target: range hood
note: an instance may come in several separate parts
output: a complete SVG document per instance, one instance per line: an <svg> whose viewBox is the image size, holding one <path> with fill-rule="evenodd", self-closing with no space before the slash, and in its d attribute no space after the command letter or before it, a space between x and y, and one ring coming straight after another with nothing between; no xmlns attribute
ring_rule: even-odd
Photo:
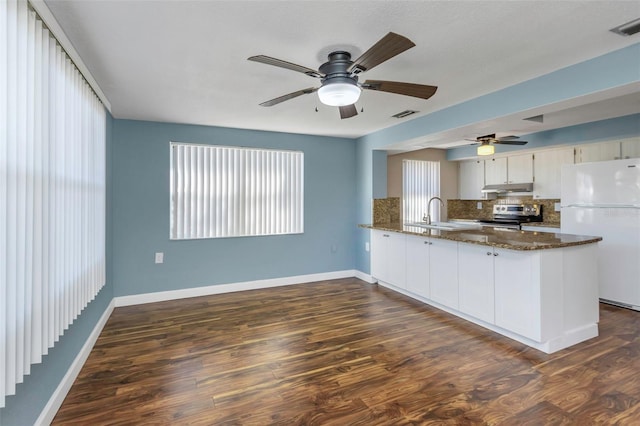
<svg viewBox="0 0 640 426"><path fill-rule="evenodd" d="M502 184L486 185L482 190L483 193L498 193L529 192L533 192L533 183L514 183L512 184Z"/></svg>

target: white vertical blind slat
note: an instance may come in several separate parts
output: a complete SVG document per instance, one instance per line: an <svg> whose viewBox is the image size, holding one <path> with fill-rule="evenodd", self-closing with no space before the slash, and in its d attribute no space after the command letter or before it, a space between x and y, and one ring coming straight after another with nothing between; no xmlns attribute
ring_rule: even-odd
<svg viewBox="0 0 640 426"><path fill-rule="evenodd" d="M42 357L103 286L105 278L105 110L75 67L24 0L5 0L0 4L0 134L0 407L4 407L6 396L14 394L17 386L31 370L31 364L41 362Z"/></svg>
<svg viewBox="0 0 640 426"><path fill-rule="evenodd" d="M303 206L303 154L298 152L175 143L171 143L170 187L171 191L171 226L170 235L172 239L208 238L295 233L303 232L302 210Z"/></svg>

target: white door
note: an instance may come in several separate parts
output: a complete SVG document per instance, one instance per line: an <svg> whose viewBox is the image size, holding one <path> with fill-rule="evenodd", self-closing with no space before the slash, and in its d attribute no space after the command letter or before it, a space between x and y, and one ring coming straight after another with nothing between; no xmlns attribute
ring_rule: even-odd
<svg viewBox="0 0 640 426"><path fill-rule="evenodd" d="M492 248L488 246L475 245L469 244L458 244L459 305L459 310L464 313L489 323L494 323L494 253Z"/></svg>
<svg viewBox="0 0 640 426"><path fill-rule="evenodd" d="M430 252L429 248L431 243L429 239L415 236L406 236L406 289L410 292L426 298L430 298L429 285L429 260Z"/></svg>
<svg viewBox="0 0 640 426"><path fill-rule="evenodd" d="M481 191L484 185L485 176L484 161L476 160L472 160L468 161L461 161L459 164L459 195L460 199L469 200L475 200L484 198L484 197Z"/></svg>
<svg viewBox="0 0 640 426"><path fill-rule="evenodd" d="M561 168L563 164L574 164L574 148L563 148L565 149L546 150L535 153L533 162L534 166L534 187L533 196L537 199L557 199L561 197Z"/></svg>
<svg viewBox="0 0 640 426"><path fill-rule="evenodd" d="M525 251L520 252L513 250L496 249L494 258L495 308L495 325L537 341L541 341L541 304L540 283L534 278L539 276L534 269L539 262L535 261L539 253L529 253Z"/></svg>
<svg viewBox="0 0 640 426"><path fill-rule="evenodd" d="M563 207L561 219L561 233L601 236L603 240L598 243L598 268L599 298L640 307L640 208L579 208Z"/></svg>
<svg viewBox="0 0 640 426"><path fill-rule="evenodd" d="M584 163L589 162L606 161L619 159L621 154L620 151L620 142L607 142L603 143L596 143L580 145L577 149L576 162Z"/></svg>
<svg viewBox="0 0 640 426"><path fill-rule="evenodd" d="M633 205L640 206L640 159L626 159L624 160L606 161L562 166L561 190L563 206L576 205Z"/></svg>
<svg viewBox="0 0 640 426"><path fill-rule="evenodd" d="M507 158L507 171L508 183L527 183L533 181L533 154L523 154L521 155L512 155Z"/></svg>
<svg viewBox="0 0 640 426"><path fill-rule="evenodd" d="M429 264L430 280L430 298L434 301L451 308L458 309L458 272L457 249L457 243L450 241L438 239L433 239L430 248L430 260Z"/></svg>
<svg viewBox="0 0 640 426"><path fill-rule="evenodd" d="M377 230L371 230L370 237L371 241L370 252L370 261L371 263L370 268L372 277L384 281L388 279L389 274L387 266L387 250L386 235L391 234L388 232Z"/></svg>
<svg viewBox="0 0 640 426"><path fill-rule="evenodd" d="M494 158L485 160L485 184L487 185L504 184L508 182L507 177L507 160L506 156L501 158Z"/></svg>
<svg viewBox="0 0 640 426"><path fill-rule="evenodd" d="M621 156L623 159L634 158L640 158L640 138L634 138L630 140L626 140L621 142Z"/></svg>

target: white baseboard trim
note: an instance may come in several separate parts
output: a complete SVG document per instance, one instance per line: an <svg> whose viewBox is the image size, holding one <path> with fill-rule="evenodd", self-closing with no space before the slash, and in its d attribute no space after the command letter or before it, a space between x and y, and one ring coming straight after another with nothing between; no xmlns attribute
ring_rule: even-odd
<svg viewBox="0 0 640 426"><path fill-rule="evenodd" d="M114 299L112 299L79 352L76 357L42 411L34 425L50 425L68 393L76 378L80 372L94 345L115 307Z"/></svg>
<svg viewBox="0 0 640 426"><path fill-rule="evenodd" d="M356 277L368 281L360 276L366 276L357 270L345 270L331 272L305 275L268 279L200 287L158 292L115 297L115 306L119 307L150 303L187 298L241 291L260 289L313 282L352 277Z"/></svg>
<svg viewBox="0 0 640 426"><path fill-rule="evenodd" d="M355 273L355 277L364 281L370 284L374 284L378 281L369 274L366 274L360 271L356 270L353 272Z"/></svg>

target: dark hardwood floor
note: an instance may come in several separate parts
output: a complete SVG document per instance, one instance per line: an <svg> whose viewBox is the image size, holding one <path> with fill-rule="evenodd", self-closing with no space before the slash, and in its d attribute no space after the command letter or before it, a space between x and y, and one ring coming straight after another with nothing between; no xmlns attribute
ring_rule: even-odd
<svg viewBox="0 0 640 426"><path fill-rule="evenodd" d="M353 278L134 306L115 309L85 365L54 420L54 424L101 425L105 424L282 425L315 425L440 424L541 425L640 424L640 313L601 304L600 336L551 355L543 353L391 291Z"/></svg>

